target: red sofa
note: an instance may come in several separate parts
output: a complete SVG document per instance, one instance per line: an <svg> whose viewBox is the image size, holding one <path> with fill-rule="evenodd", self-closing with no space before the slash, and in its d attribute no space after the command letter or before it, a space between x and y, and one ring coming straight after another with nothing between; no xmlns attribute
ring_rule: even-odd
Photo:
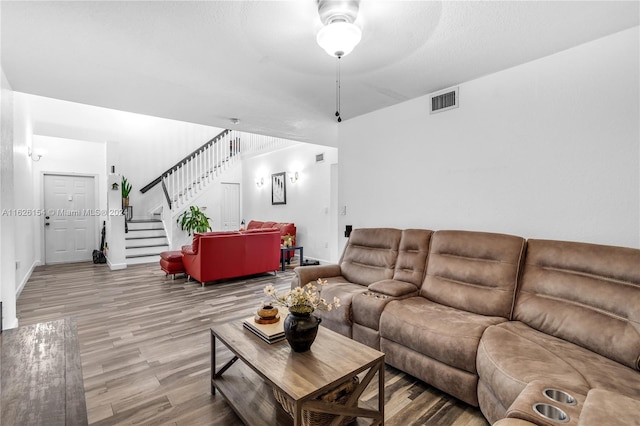
<svg viewBox="0 0 640 426"><path fill-rule="evenodd" d="M280 231L273 229L266 229L240 232L218 232L198 233L194 235L192 244L182 247L183 264L187 275L204 284L210 281L276 271L280 268Z"/></svg>
<svg viewBox="0 0 640 426"><path fill-rule="evenodd" d="M296 244L296 228L294 223L280 223L268 221L266 222L251 220L247 226L247 230L260 229L271 229L275 228L280 231L281 237L280 245L284 244L284 235L292 235L292 243L294 247ZM290 261L294 256L294 251L290 252L287 252L287 260Z"/></svg>

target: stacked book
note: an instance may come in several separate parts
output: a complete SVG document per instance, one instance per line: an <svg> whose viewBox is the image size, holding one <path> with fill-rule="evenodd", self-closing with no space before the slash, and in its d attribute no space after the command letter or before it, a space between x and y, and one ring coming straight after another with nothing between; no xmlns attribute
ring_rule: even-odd
<svg viewBox="0 0 640 426"><path fill-rule="evenodd" d="M268 324L263 324L257 323L254 316L247 318L243 321L243 326L252 332L266 342L270 344L286 339L283 326L284 318L288 313L285 309L281 308L279 314L280 320L274 323Z"/></svg>

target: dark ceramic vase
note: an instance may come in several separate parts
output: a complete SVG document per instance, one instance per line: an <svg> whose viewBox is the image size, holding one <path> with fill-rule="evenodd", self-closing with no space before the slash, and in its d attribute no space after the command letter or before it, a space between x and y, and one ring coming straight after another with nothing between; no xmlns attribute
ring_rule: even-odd
<svg viewBox="0 0 640 426"><path fill-rule="evenodd" d="M321 319L307 312L302 313L293 311L290 312L284 320L284 330L286 339L294 352L305 352L309 350L316 337Z"/></svg>

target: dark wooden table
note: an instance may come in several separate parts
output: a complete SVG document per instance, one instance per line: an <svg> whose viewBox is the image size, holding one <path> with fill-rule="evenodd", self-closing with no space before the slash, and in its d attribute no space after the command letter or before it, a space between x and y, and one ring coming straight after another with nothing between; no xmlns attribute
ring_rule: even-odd
<svg viewBox="0 0 640 426"><path fill-rule="evenodd" d="M285 263L286 260L288 264L288 262L286 258L286 253L290 252L294 252L294 255L296 250L299 250L300 256L300 265L302 265L303 261L303 246L282 247L281 245L281 260L282 264L281 266L281 270L284 271L286 270Z"/></svg>

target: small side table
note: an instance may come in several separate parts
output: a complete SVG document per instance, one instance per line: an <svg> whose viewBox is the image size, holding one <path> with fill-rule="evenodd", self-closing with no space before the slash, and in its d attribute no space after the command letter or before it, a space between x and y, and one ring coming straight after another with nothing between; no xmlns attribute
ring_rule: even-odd
<svg viewBox="0 0 640 426"><path fill-rule="evenodd" d="M286 255L285 254L289 252L294 252L294 256L296 250L299 250L300 256L300 264L302 264L303 260L303 246L282 247L281 245L281 269L283 271L287 270L286 269L285 265L286 259Z"/></svg>

